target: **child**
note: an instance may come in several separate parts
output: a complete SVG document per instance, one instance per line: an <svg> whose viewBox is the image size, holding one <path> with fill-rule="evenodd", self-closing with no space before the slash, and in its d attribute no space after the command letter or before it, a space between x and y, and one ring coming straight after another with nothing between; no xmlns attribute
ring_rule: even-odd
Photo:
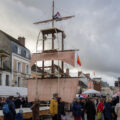
<svg viewBox="0 0 120 120"><path fill-rule="evenodd" d="M23 117L23 109L22 111L20 108L19 113L16 114L16 120L24 120Z"/></svg>

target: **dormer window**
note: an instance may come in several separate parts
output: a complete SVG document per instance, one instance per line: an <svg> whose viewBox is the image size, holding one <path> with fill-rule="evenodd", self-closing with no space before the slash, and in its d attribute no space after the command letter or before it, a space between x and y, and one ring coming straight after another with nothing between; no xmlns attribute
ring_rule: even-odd
<svg viewBox="0 0 120 120"><path fill-rule="evenodd" d="M29 58L29 52L26 52L26 57Z"/></svg>
<svg viewBox="0 0 120 120"><path fill-rule="evenodd" d="M18 54L21 54L21 49L22 48L18 47Z"/></svg>

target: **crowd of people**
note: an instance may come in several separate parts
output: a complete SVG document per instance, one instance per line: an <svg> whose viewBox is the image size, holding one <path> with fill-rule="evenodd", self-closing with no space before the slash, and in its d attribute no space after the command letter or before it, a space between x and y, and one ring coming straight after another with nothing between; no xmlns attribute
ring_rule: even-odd
<svg viewBox="0 0 120 120"><path fill-rule="evenodd" d="M4 98L0 98L0 110L2 110L4 115L4 120L23 120L23 118L22 114L23 112L21 108L19 111L19 113L16 113L16 110L14 110L22 107L26 108L24 107L31 107L32 103L29 103L27 99L28 98L18 97L11 97L13 96L6 98L2 97Z"/></svg>
<svg viewBox="0 0 120 120"><path fill-rule="evenodd" d="M14 104L16 109L22 107L26 108L24 107L30 107L31 105L32 104L28 102L27 98L21 97L16 97L10 96L12 97L4 98L6 97L1 97L0 100L0 110L2 110L3 104L7 101L5 100L10 99Z"/></svg>
<svg viewBox="0 0 120 120"><path fill-rule="evenodd" d="M86 116L87 116L87 120L120 120L120 106L119 97L113 98L102 98L92 97L84 98L76 97L72 105L71 109L72 113L72 118L73 116L74 120L86 120ZM23 107L23 108L28 107L32 109L33 105L33 104L28 102L27 98L17 97L18 98L13 97L9 97L7 98L0 98L0 109L3 110L4 118L4 120L23 120L22 112L23 112L21 108L18 113L17 114L15 109L17 109ZM59 95L56 93L52 95L54 96L53 97L50 102L50 112L52 116L52 120L67 120L65 107L65 103L61 100L63 99L57 96Z"/></svg>
<svg viewBox="0 0 120 120"><path fill-rule="evenodd" d="M119 97L113 98L93 98L95 97L82 98L76 97L72 105L72 115L74 119L75 120L86 120L86 117L84 116L87 116L87 120L120 120L120 108ZM50 112L52 115L52 120L67 120L67 118L65 112L65 108L64 104L65 105L61 98L58 97L58 94L54 94L52 99L50 103Z"/></svg>

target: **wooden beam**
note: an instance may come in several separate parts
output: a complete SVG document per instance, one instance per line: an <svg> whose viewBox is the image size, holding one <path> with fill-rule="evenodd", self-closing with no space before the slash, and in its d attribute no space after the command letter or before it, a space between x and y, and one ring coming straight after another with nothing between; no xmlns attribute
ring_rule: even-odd
<svg viewBox="0 0 120 120"><path fill-rule="evenodd" d="M42 21L39 21L32 24L38 24L47 23L55 21L57 22L60 21L70 19L76 16L66 16L68 17L63 17L51 19Z"/></svg>

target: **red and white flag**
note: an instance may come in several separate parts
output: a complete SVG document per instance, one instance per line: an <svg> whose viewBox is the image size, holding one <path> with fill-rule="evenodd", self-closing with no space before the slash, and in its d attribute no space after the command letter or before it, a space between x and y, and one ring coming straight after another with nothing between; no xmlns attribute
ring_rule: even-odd
<svg viewBox="0 0 120 120"><path fill-rule="evenodd" d="M60 18L61 16L59 12L58 12L54 15L54 19Z"/></svg>

